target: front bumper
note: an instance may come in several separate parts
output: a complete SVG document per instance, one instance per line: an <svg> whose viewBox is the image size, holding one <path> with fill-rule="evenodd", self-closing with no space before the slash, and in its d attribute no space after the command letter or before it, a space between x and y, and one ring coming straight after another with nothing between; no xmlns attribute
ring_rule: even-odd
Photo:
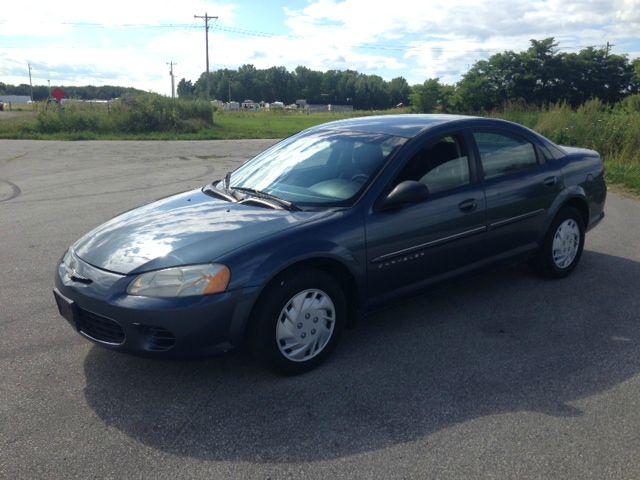
<svg viewBox="0 0 640 480"><path fill-rule="evenodd" d="M588 224L585 231L587 232L591 230L600 223L603 219L605 215L604 211L602 211L595 217L590 219L589 226Z"/></svg>
<svg viewBox="0 0 640 480"><path fill-rule="evenodd" d="M60 264L56 275L54 294L61 315L66 318L75 330L83 336L106 348L130 353L182 357L204 356L225 352L238 346L242 340L253 300L258 288L239 289L214 295L171 299L131 296L126 293L126 288L132 278L98 269L78 259L77 269L70 278L65 266Z"/></svg>

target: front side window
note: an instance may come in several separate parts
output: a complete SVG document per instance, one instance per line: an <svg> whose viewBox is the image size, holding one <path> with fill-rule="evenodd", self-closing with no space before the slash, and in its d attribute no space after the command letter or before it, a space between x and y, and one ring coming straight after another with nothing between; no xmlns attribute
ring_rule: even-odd
<svg viewBox="0 0 640 480"><path fill-rule="evenodd" d="M388 135L346 131L328 130L317 132L301 133L279 143L245 163L230 175L228 186L232 189L251 189L267 193L301 206L348 206L354 201L375 176L388 159L407 139ZM216 188L224 188L223 181Z"/></svg>
<svg viewBox="0 0 640 480"><path fill-rule="evenodd" d="M504 175L507 175L538 164L536 153L533 144L523 139L498 133L478 132L473 133L480 155L485 179L489 179Z"/></svg>
<svg viewBox="0 0 640 480"><path fill-rule="evenodd" d="M464 143L458 135L448 135L428 144L412 157L402 171L395 183L407 180L419 181L428 187L430 194L433 194L470 184L470 174L468 157Z"/></svg>

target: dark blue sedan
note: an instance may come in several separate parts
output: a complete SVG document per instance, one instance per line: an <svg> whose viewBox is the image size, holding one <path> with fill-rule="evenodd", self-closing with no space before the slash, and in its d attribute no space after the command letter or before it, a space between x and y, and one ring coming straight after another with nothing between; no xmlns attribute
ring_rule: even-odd
<svg viewBox="0 0 640 480"><path fill-rule="evenodd" d="M317 366L332 352L345 326L368 309L447 279L505 260L529 257L535 268L548 277L561 278L571 273L579 262L586 232L602 219L606 193L602 160L595 151L558 146L529 129L506 121L449 115L398 115L354 119L323 124L286 139L204 188L179 194L127 212L94 229L71 246L58 265L54 294L60 312L81 335L103 346L119 351L157 355L204 355L227 351L247 341L255 352L270 365L283 373L299 373Z"/></svg>

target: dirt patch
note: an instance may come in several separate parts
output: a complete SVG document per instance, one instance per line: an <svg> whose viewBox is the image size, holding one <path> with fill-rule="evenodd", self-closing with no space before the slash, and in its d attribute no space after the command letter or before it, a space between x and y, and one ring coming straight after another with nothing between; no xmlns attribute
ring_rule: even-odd
<svg viewBox="0 0 640 480"><path fill-rule="evenodd" d="M31 118L36 116L36 112L30 111L9 111L3 110L5 111L0 111L0 121L8 120L23 119Z"/></svg>
<svg viewBox="0 0 640 480"><path fill-rule="evenodd" d="M609 190L614 193L622 197L633 200L640 201L640 194L630 190L624 186L619 184L612 184L607 184Z"/></svg>

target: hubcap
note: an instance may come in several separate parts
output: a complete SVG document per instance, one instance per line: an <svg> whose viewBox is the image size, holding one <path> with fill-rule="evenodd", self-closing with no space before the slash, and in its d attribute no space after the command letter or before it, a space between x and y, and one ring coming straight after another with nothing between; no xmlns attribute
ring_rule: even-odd
<svg viewBox="0 0 640 480"><path fill-rule="evenodd" d="M580 230L576 221L572 219L567 219L559 225L554 236L552 247L552 254L555 265L559 268L564 269L571 265L575 258L578 252L580 241Z"/></svg>
<svg viewBox="0 0 640 480"><path fill-rule="evenodd" d="M335 307L330 297L324 292L318 289L309 289L298 293L288 301L279 316L276 329L276 339L280 352L289 360L296 362L306 361L318 355L327 345L333 333L335 324Z"/></svg>

